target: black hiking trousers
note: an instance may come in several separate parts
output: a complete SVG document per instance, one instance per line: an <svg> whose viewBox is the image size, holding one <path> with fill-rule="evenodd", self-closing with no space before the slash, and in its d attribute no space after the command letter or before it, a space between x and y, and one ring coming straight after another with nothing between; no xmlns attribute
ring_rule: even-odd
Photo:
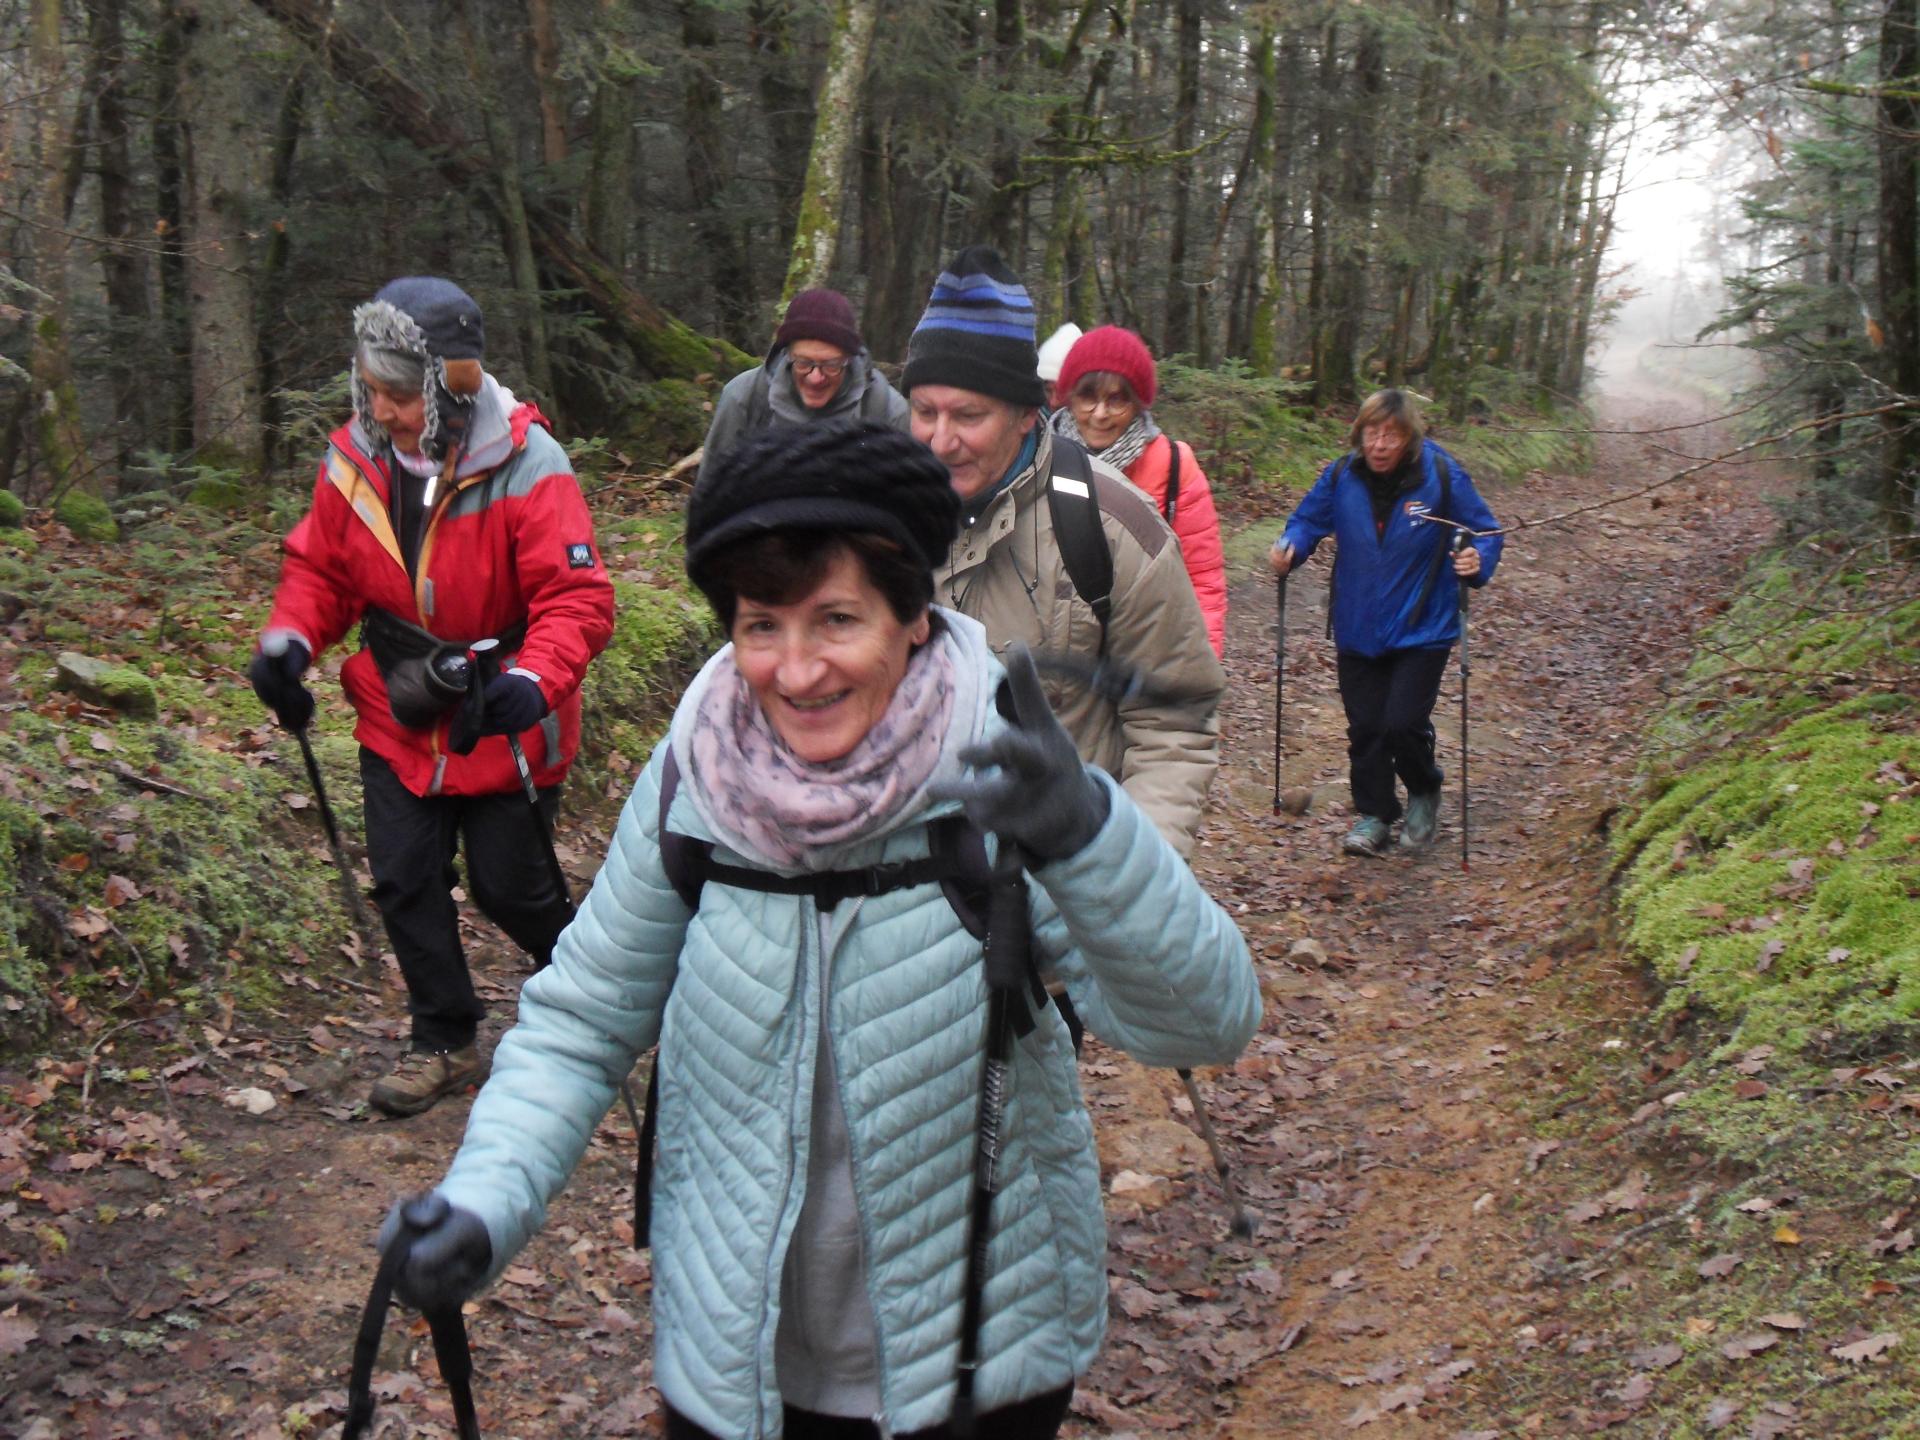
<svg viewBox="0 0 1920 1440"><path fill-rule="evenodd" d="M1397 775L1410 795L1438 793L1445 778L1435 759L1435 731L1430 720L1451 653L1450 648L1395 650L1371 659L1345 650L1338 653L1338 684L1347 719L1351 788L1355 813L1393 824L1404 811L1393 784Z"/></svg>
<svg viewBox="0 0 1920 1440"><path fill-rule="evenodd" d="M384 759L363 746L360 759L368 858L374 881L373 896L407 984L413 1049L457 1050L473 1043L485 1010L475 992L459 937L457 908L450 891L459 878L453 864L457 844L464 847L467 888L475 904L542 968L550 961L554 944L573 914L567 897L557 893L545 858L545 840L522 790L479 796L416 796L407 789ZM540 791L541 808L550 827L558 807L558 786Z"/></svg>
<svg viewBox="0 0 1920 1440"><path fill-rule="evenodd" d="M1065 1419L1074 1389L1069 1386L978 1415L975 1432L983 1440L1053 1440ZM879 1428L869 1420L829 1416L785 1405L783 1427L784 1440L876 1440ZM668 1405L666 1409L666 1440L725 1440L691 1421ZM898 1433L895 1440L951 1440L951 1426L944 1423L931 1428Z"/></svg>

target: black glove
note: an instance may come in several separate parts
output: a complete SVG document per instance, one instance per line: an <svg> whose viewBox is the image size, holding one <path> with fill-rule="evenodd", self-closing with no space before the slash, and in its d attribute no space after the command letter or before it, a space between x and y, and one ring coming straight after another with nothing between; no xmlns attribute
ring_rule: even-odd
<svg viewBox="0 0 1920 1440"><path fill-rule="evenodd" d="M483 1221L470 1211L454 1206L436 1191L396 1202L381 1226L375 1245L384 1257L392 1244L405 1244L407 1252L395 1271L395 1292L403 1302L425 1313L456 1308L477 1291L492 1265L492 1244Z"/></svg>
<svg viewBox="0 0 1920 1440"><path fill-rule="evenodd" d="M299 681L311 663L311 653L302 641L283 634L274 634L267 639L253 657L248 673L256 695L276 716L283 727L293 731L303 731L310 723L315 707L314 694Z"/></svg>
<svg viewBox="0 0 1920 1440"><path fill-rule="evenodd" d="M472 698L462 702L451 727L450 746L457 754L469 753L479 738L488 735L519 735L547 714L549 708L539 685L525 676L509 672L497 675L484 686L477 709Z"/></svg>
<svg viewBox="0 0 1920 1440"><path fill-rule="evenodd" d="M1065 858L1081 851L1106 821L1111 804L1107 791L1087 770L1068 733L1050 711L1033 659L1024 644L1016 642L1006 654L1007 684L1013 707L1012 726L987 743L962 749L959 759L983 773L938 788L942 798L959 799L969 819L980 828L1013 840L1039 861Z"/></svg>

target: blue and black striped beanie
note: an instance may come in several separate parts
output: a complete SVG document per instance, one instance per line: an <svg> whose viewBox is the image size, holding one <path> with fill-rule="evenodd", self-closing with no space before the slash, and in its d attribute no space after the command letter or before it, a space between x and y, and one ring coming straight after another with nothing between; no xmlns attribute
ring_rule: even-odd
<svg viewBox="0 0 1920 1440"><path fill-rule="evenodd" d="M975 245L960 250L935 282L925 311L910 338L902 386L909 392L918 384L940 384L984 394L1024 407L1040 407L1046 399L1036 369L1035 312L1028 292L991 246Z"/></svg>

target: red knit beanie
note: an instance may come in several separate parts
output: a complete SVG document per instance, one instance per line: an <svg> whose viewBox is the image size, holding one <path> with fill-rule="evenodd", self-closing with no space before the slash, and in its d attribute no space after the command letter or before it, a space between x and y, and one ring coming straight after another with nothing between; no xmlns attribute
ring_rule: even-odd
<svg viewBox="0 0 1920 1440"><path fill-rule="evenodd" d="M850 356L858 354L864 347L851 304L844 295L830 289L819 288L800 291L794 296L774 337L775 349L800 339L815 339L834 346Z"/></svg>
<svg viewBox="0 0 1920 1440"><path fill-rule="evenodd" d="M1157 393L1157 370L1153 357L1142 339L1130 330L1110 325L1096 328L1083 335L1069 351L1057 380L1057 393L1063 398L1071 394L1080 379L1087 373L1114 372L1126 380L1143 410L1151 408Z"/></svg>

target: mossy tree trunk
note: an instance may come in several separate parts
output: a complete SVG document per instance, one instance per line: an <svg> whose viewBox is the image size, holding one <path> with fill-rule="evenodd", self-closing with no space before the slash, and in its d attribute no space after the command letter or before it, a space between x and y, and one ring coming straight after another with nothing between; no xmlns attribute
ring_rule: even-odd
<svg viewBox="0 0 1920 1440"><path fill-rule="evenodd" d="M1172 213L1167 256L1167 293L1161 350L1168 355L1190 351L1193 347L1194 295L1188 284L1188 243L1195 167L1191 162L1174 164L1169 204ZM1176 72L1174 105L1173 148L1178 152L1192 149L1197 126L1200 62L1203 33L1202 0L1178 0L1176 36Z"/></svg>
<svg viewBox="0 0 1920 1440"><path fill-rule="evenodd" d="M681 0L682 42L685 48L683 106L684 162L694 210L693 224L706 260L720 333L736 344L756 349L764 338L743 218L730 202L739 145L718 70L721 48L721 6L713 0Z"/></svg>
<svg viewBox="0 0 1920 1440"><path fill-rule="evenodd" d="M259 346L253 280L251 203L259 188L261 91L240 0L200 0L199 18L187 38L182 90L189 131L187 178L187 230L194 261L187 270L193 379L193 440L201 459L253 474L264 469L263 414L259 381Z"/></svg>
<svg viewBox="0 0 1920 1440"><path fill-rule="evenodd" d="M644 67L631 49L622 0L600 0L598 17L600 59L593 87L589 124L591 136L584 201L585 232L589 244L618 274L627 264L635 153L633 117L635 88Z"/></svg>
<svg viewBox="0 0 1920 1440"><path fill-rule="evenodd" d="M854 136L859 134L867 65L877 21L878 0L838 0L835 10L826 71L816 108L813 137L790 258L781 298L782 307L797 291L827 283L837 253L844 182Z"/></svg>
<svg viewBox="0 0 1920 1440"><path fill-rule="evenodd" d="M64 216L70 136L65 47L61 31L61 0L33 0L30 16L29 57L39 121L37 128L39 172L33 190L33 267L35 294L29 366L35 439L43 477L53 493L64 491L80 477L86 461L86 449L70 362L66 268L69 247L68 228Z"/></svg>
<svg viewBox="0 0 1920 1440"><path fill-rule="evenodd" d="M1887 414L1878 501L1882 524L1895 549L1910 558L1920 557L1920 542L1916 542L1916 481L1920 476L1920 188L1916 175L1920 106L1914 100L1909 80L1920 68L1920 0L1886 0L1880 38L1880 74L1884 91L1878 103L1879 217L1879 294L1888 365L1893 388L1914 407Z"/></svg>

